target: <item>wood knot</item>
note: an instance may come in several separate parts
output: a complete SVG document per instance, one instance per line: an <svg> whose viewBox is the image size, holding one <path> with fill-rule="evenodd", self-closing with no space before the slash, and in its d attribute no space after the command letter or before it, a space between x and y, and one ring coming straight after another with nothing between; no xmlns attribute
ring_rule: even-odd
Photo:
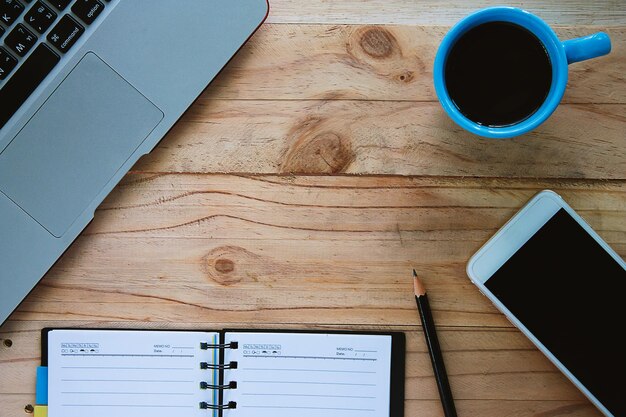
<svg viewBox="0 0 626 417"><path fill-rule="evenodd" d="M202 258L203 262L203 268L209 280L223 286L232 286L241 283L246 283L246 285L262 285L271 288L276 281L286 276L291 277L302 271L299 269L295 269L287 263L281 263L270 257L260 255L237 246L227 245L217 247L211 250Z"/></svg>
<svg viewBox="0 0 626 417"><path fill-rule="evenodd" d="M351 66L369 72L379 79L388 79L395 84L389 87L401 89L423 77L431 77L430 71L424 63L424 59L431 59L427 57L420 57L418 53L426 53L428 52L414 50L412 44L405 38L395 37L393 31L385 27L375 26L357 27L351 32L346 44L346 49Z"/></svg>
<svg viewBox="0 0 626 417"><path fill-rule="evenodd" d="M333 174L345 172L355 157L350 140L339 134L331 131L318 131L323 129L321 121L305 122L302 129L297 129L294 133L292 143L285 154L281 168L282 173L323 174Z"/></svg>
<svg viewBox="0 0 626 417"><path fill-rule="evenodd" d="M360 45L365 53L372 57L381 59L390 57L394 52L399 49L398 43L391 33L380 27L374 27L366 29L361 35Z"/></svg>
<svg viewBox="0 0 626 417"><path fill-rule="evenodd" d="M227 274L233 272L235 268L235 265L233 261L228 259L217 259L215 262L215 270L220 273L225 274Z"/></svg>
<svg viewBox="0 0 626 417"><path fill-rule="evenodd" d="M414 73L411 71L405 71L398 75L397 78L400 82L406 83L410 83L414 78Z"/></svg>
<svg viewBox="0 0 626 417"><path fill-rule="evenodd" d="M204 261L205 270L209 278L221 285L228 286L238 283L243 280L244 276L239 269L235 267L235 259L239 265L249 263L250 253L242 248L234 246L222 246L213 249L205 256Z"/></svg>

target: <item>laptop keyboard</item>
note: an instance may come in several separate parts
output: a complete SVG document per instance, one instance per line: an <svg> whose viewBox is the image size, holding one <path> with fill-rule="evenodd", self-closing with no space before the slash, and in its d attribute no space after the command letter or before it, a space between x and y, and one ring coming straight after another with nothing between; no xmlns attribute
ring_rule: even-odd
<svg viewBox="0 0 626 417"><path fill-rule="evenodd" d="M0 128L2 128L6 123L61 60L62 56L70 50L83 34L86 28L94 22L102 12L110 0L0 0Z"/></svg>

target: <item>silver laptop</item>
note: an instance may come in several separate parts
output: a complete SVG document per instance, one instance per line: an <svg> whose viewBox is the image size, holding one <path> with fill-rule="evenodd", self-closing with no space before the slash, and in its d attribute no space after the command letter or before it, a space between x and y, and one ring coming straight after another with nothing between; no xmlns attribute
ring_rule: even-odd
<svg viewBox="0 0 626 417"><path fill-rule="evenodd" d="M93 218L95 209L138 159L153 149L182 114L266 18L268 11L266 0L0 0L0 325L4 321Z"/></svg>

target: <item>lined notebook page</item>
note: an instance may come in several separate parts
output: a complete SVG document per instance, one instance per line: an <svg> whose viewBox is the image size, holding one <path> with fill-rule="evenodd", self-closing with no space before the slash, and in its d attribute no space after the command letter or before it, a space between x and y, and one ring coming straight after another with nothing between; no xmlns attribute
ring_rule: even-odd
<svg viewBox="0 0 626 417"><path fill-rule="evenodd" d="M69 330L53 330L48 333L49 417L103 417L122 416L145 417L179 417L212 416L213 411L199 409L199 402L218 403L214 392L200 389L199 385L202 380L211 383L217 379L217 375L213 370L200 370L200 362L217 363L219 352L200 349L200 342L218 343L218 333L154 331Z"/></svg>
<svg viewBox="0 0 626 417"><path fill-rule="evenodd" d="M280 333L241 333L231 332L226 334L226 342L238 341L238 350L226 350L226 362L238 361L237 369L225 372L225 382L237 381L238 389L225 391L225 402L237 401L237 409L224 411L225 417L373 417L388 417L390 404L391 336L384 335Z"/></svg>

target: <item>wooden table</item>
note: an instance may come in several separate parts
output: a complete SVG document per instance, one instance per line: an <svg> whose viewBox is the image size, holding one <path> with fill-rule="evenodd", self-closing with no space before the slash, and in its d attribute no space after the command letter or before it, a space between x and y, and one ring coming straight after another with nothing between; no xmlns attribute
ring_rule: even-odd
<svg viewBox="0 0 626 417"><path fill-rule="evenodd" d="M403 330L408 336L406 417L443 416L412 294L411 268L415 266L428 287L460 416L559 416L576 417L600 415L575 387L477 291L465 275L466 260L531 196L546 187L558 191L622 256L626 256L626 1L528 0L523 6L543 17L565 39L605 29L613 39L613 52L607 57L570 66L570 84L562 104L548 122L531 134L512 140L494 141L471 136L453 124L437 103L432 84L432 66L436 48L449 26L472 10L498 1L322 0L275 0L267 23L198 100L155 151L141 160L96 213L95 220L0 330L0 416L19 417L34 400L35 368L40 361L39 332L44 326L86 326L170 328L274 327Z"/></svg>

